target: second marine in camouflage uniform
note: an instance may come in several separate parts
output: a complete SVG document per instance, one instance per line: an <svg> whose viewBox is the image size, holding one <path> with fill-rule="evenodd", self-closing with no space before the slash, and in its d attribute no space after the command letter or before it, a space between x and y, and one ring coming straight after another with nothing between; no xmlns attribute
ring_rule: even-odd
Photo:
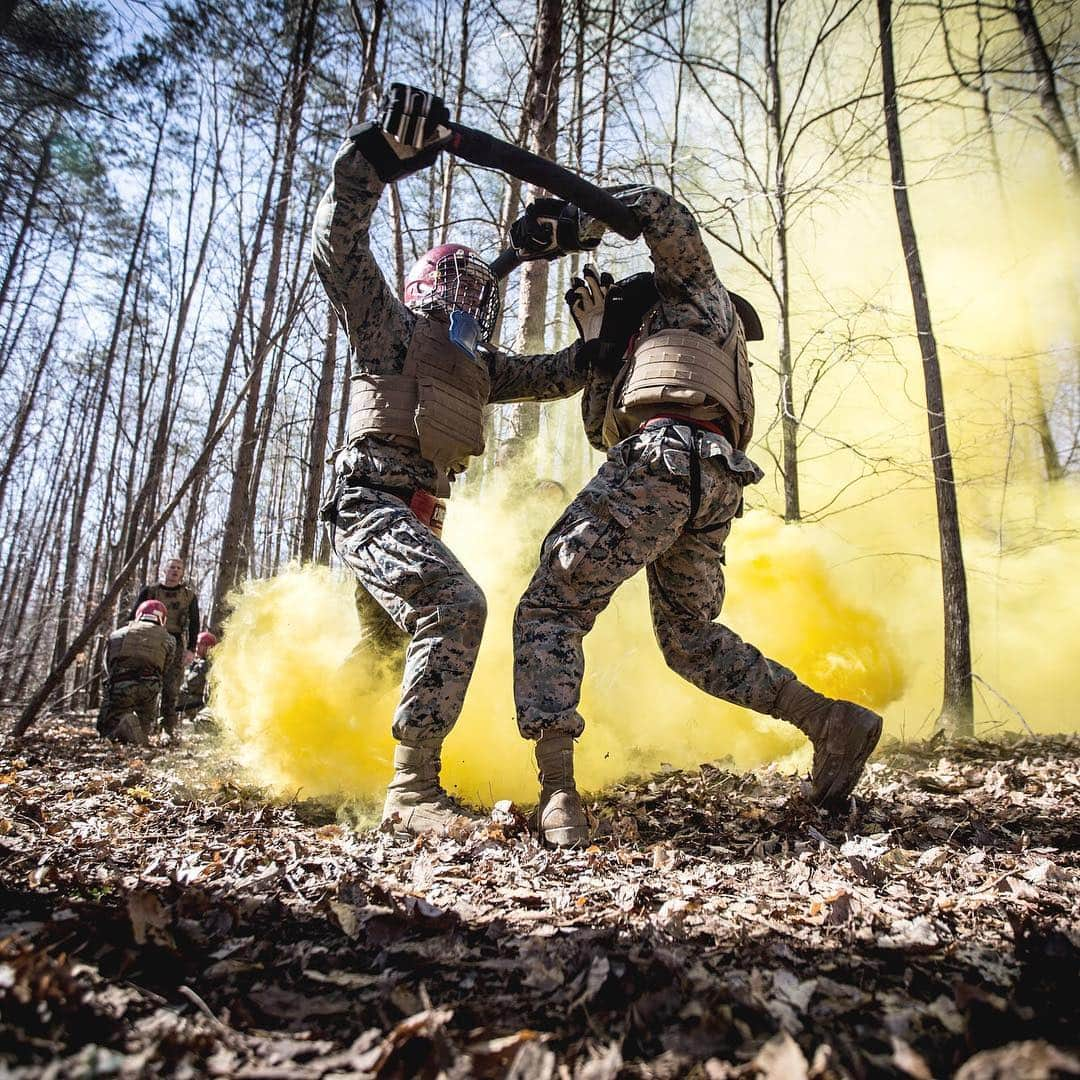
<svg viewBox="0 0 1080 1080"><path fill-rule="evenodd" d="M163 674L174 659L176 648L173 638L164 627L166 612L161 602L152 600L139 605L130 622L112 633L106 643L104 685L97 723L97 731L106 738L146 746L156 729Z"/></svg>
<svg viewBox="0 0 1080 1080"><path fill-rule="evenodd" d="M550 841L570 845L586 838L586 820L573 782L573 740L585 726L577 709L583 672L582 640L619 585L645 566L655 634L668 664L677 673L712 696L791 721L810 734L815 743L814 795L826 803L847 797L880 733L880 717L858 706L825 699L797 681L793 673L716 621L724 601L723 555L731 523L741 510L744 486L760 481L763 472L743 453L752 427L753 401L742 325L730 296L717 277L693 216L669 194L649 186L614 189L616 197L634 210L654 263L652 304L640 325L632 360L620 364L626 342L621 342L613 366L592 366L583 401L583 417L591 444L608 452L607 460L553 526L542 546L539 565L517 609L514 622L515 694L520 734L536 741L542 783L541 826ZM578 212L577 232L582 239L599 237L603 227ZM701 389L715 377L716 396Z"/></svg>
<svg viewBox="0 0 1080 1080"><path fill-rule="evenodd" d="M354 128L334 159L332 180L315 214L313 260L332 304L347 333L354 361L349 443L336 457L337 487L326 513L337 553L355 574L366 645L395 650L407 641L401 692L391 729L399 744L384 813L414 832L441 824L463 809L444 794L439 783L441 743L458 719L480 644L486 616L486 601L477 583L438 535L436 498L448 495L452 478L483 445L482 409L487 403L565 397L582 388L585 376L576 345L550 355L510 356L485 344L497 306L496 281L485 264L461 245L445 245L426 254L406 278L404 304L388 287L370 248L370 224L386 182L433 161L447 134L437 125L446 108L433 96L396 85L380 122Z"/></svg>
<svg viewBox="0 0 1080 1080"><path fill-rule="evenodd" d="M179 730L178 702L187 657L195 650L200 621L197 592L183 582L184 564L179 558L170 558L164 563L160 582L142 587L133 605L132 618L140 604L149 599L158 600L164 605L167 613L165 626L176 645L162 681L160 708L163 729L171 737L175 737Z"/></svg>

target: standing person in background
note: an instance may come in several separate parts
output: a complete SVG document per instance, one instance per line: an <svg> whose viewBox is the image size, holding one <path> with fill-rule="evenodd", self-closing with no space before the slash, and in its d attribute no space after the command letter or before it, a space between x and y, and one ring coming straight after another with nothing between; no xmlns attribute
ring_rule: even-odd
<svg viewBox="0 0 1080 1080"><path fill-rule="evenodd" d="M164 605L166 612L165 628L172 637L176 646L163 677L160 708L163 729L171 739L178 738L178 716L177 705L180 685L186 665L193 658L200 626L200 618L197 594L184 580L185 566L179 558L171 557L162 566L160 582L142 587L133 607L132 619L140 604L148 600L157 600Z"/></svg>

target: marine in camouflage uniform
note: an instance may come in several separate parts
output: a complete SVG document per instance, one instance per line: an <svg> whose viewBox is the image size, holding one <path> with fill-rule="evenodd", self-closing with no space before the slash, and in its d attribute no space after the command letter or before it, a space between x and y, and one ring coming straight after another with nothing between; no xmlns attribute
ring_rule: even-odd
<svg viewBox="0 0 1080 1080"><path fill-rule="evenodd" d="M176 645L169 665L163 676L160 705L162 725L166 733L175 738L179 724L178 701L187 659L194 652L199 631L200 617L197 593L183 581L184 567L182 561L176 558L167 560L162 569L162 580L142 588L133 606L132 617L140 604L149 599L157 600L164 604L167 612L166 628Z"/></svg>
<svg viewBox="0 0 1080 1080"><path fill-rule="evenodd" d="M180 706L182 713L190 718L195 718L198 714L203 713L202 719L209 721L211 718L209 712L205 710L208 696L208 679L212 662L210 652L217 644L217 637L210 631L202 631L196 639L196 654L186 668L180 694Z"/></svg>
<svg viewBox="0 0 1080 1080"><path fill-rule="evenodd" d="M432 162L446 138L438 123L446 108L433 96L395 85L379 122L353 128L334 159L332 180L316 211L313 235L313 261L352 349L353 382L349 443L335 456L336 488L324 512L337 554L354 572L364 636L359 656L396 658L404 645L401 694L391 727L398 746L384 816L415 832L443 824L464 809L439 786L441 743L459 716L483 633L487 603L478 585L428 521L434 503L450 493L450 483L470 455L482 451L482 405L489 403L562 398L580 390L586 377L576 344L554 354L511 356L485 343L493 317L487 295L497 296L494 276L469 250L452 244L428 252L407 279L404 304L387 285L370 248L370 224L386 183ZM448 439L467 447L463 454L437 461L441 453L424 449L438 441L426 426L428 409L444 418L459 408L472 442L458 431ZM455 341L456 327L478 327L474 340ZM448 291L452 273L461 286L460 295ZM439 399L428 398L433 380ZM454 371L451 377L440 376L444 366Z"/></svg>
<svg viewBox="0 0 1080 1080"><path fill-rule="evenodd" d="M97 722L97 730L104 738L146 746L156 729L163 673L174 658L176 646L172 637L163 626L164 609L148 613L148 604L140 605L131 622L110 634L105 651L105 674L102 699Z"/></svg>
<svg viewBox="0 0 1080 1080"><path fill-rule="evenodd" d="M520 734L535 741L542 782L540 820L546 839L558 844L577 844L587 837L586 819L573 781L573 741L585 728L578 708L584 663L582 641L620 584L645 566L654 630L665 660L675 672L714 697L792 721L815 740L813 797L827 805L845 801L880 733L881 718L856 704L830 701L799 683L791 670L769 658L716 619L724 601L724 547L734 518L741 512L744 486L760 481L763 472L743 453L752 428L753 402L742 324L727 290L721 285L691 213L667 193L655 188L635 186L612 191L636 215L654 263L648 311L626 331L639 331L627 350L633 363L622 363L627 340L619 341L614 364L592 364L583 399L583 419L591 444L607 451L607 460L553 526L542 546L539 565L514 614L515 694ZM699 382L681 383L679 348L687 345L706 355L727 377L727 408L700 391ZM604 227L571 207L580 239L597 239ZM552 238L534 218L519 225L539 249ZM664 365L666 385L658 392L655 367L632 382L632 366L649 362ZM692 331L697 338L668 331Z"/></svg>

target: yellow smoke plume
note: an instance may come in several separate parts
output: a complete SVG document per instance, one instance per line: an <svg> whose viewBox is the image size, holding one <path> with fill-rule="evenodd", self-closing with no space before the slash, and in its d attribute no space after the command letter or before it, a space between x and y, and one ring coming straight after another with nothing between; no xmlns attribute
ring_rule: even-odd
<svg viewBox="0 0 1080 1080"><path fill-rule="evenodd" d="M804 505L817 522L782 525L782 492L775 473L750 494L751 511L735 525L728 542L726 623L821 691L858 700L884 712L889 735L927 737L941 703L943 643L940 568L920 363L887 177L877 187L817 215L791 238L800 268L793 305L794 341L812 344L803 366L814 359L818 332L829 312L859 313L858 346L819 389L806 412L800 476ZM913 195L944 370L950 434L957 469L970 597L978 731L1026 725L1037 731L1075 730L1080 686L1080 549L1076 479L1046 484L1035 425L1040 399L1050 403L1060 382L1076 396L1077 216L1049 153L1027 153L1007 184L1011 228L1003 218L1000 188L987 172L917 187ZM233 753L257 780L284 794L380 797L391 770L390 723L398 691L386 674L343 664L359 634L351 579L344 572L295 567L269 580L245 583L215 656L212 701ZM728 757L741 769L776 760L805 764L806 742L793 728L709 698L667 670L652 634L642 575L623 586L586 641L587 670L580 707L587 724L578 752L580 783L592 790L628 774ZM445 745L445 779L449 787L475 802L536 798L531 746L517 736L512 695L511 614L531 574L540 540L563 507L500 476L452 500L445 538L488 595L489 618L478 664L462 717ZM549 444L572 486L587 475L574 402L547 412ZM778 387L760 363L755 376L763 429ZM717 261L722 273L750 294L736 267ZM759 444L752 455L769 464Z"/></svg>
<svg viewBox="0 0 1080 1080"><path fill-rule="evenodd" d="M257 779L282 793L377 796L388 779L393 744L389 731L397 690L385 673L345 663L359 631L351 581L344 573L308 567L244 585L215 657L213 708L229 736L230 750ZM682 767L727 756L744 768L785 754L806 742L794 729L708 697L668 670L653 638L643 574L620 590L586 642L587 672L581 705L588 727L580 745L582 786L594 790L627 773L652 771L665 762ZM755 512L737 524L727 569L730 601L725 615L733 626L827 693L852 697L880 709L904 690L903 666L886 622L871 604L856 597L829 565L846 557L845 545L814 529L786 528L773 517ZM518 736L514 720L511 629L512 612L531 572L539 539L561 508L514 496L506 486L452 501L446 537L488 595L489 617L479 661L461 720L445 744L447 784L473 801L534 798L534 772L529 745Z"/></svg>

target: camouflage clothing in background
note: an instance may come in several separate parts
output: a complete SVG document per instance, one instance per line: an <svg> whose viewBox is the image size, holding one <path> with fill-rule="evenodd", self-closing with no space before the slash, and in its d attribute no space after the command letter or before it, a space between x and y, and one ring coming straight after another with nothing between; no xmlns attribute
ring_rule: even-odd
<svg viewBox="0 0 1080 1080"><path fill-rule="evenodd" d="M211 662L209 658L196 656L190 663L185 670L180 692L180 709L183 714L189 716L193 715L204 707L207 697L207 685Z"/></svg>
<svg viewBox="0 0 1080 1080"><path fill-rule="evenodd" d="M107 738L117 738L121 741L128 741L118 729L123 718L127 715L133 715L141 728L145 741L155 734L157 726L160 680L154 677L134 680L121 680L105 683L97 723L98 733Z"/></svg>
<svg viewBox="0 0 1080 1080"><path fill-rule="evenodd" d="M154 621L133 621L110 634L105 651L105 671L102 700L97 723L98 732L108 738L125 737L117 730L126 714L135 714L144 736L148 738L156 732L159 696L162 685L162 674L175 658L177 647L171 635Z"/></svg>
<svg viewBox="0 0 1080 1080"><path fill-rule="evenodd" d="M175 732L179 724L178 701L185 668L185 651L182 637L172 636L174 650L162 676L160 710L163 729L170 735Z"/></svg>
<svg viewBox="0 0 1080 1080"><path fill-rule="evenodd" d="M337 553L390 620L365 618L372 605L358 600L365 638L349 663L357 661L366 643L391 656L412 636L405 649L402 696L392 725L396 738L416 740L445 735L458 719L482 633L486 606L481 590L453 554L406 506L408 488L436 492L439 479L435 466L406 440L366 435L336 453L335 464L338 480L333 498L324 511ZM316 212L313 234L313 262L350 342L353 375L400 375L419 315L405 307L386 283L370 249L370 224L384 185L352 140L346 140L334 160L333 179ZM575 344L555 354L512 356L482 345L475 359L487 367L491 382L491 403L568 397L582 387L586 375ZM381 489L405 489L405 498Z"/></svg>
<svg viewBox="0 0 1080 1080"><path fill-rule="evenodd" d="M538 567L518 607L514 621L515 689L521 735L535 740L546 730L580 736L585 723L577 711L584 668L582 641L618 586L646 566L655 635L670 668L711 695L768 713L783 683L794 677L788 669L768 659L724 625L712 622L720 613L724 599L723 548L745 484L760 476L756 466L721 437L674 423L647 429L613 446L600 470L568 507L543 544ZM690 523L690 453L698 455L701 466L701 501L694 521Z"/></svg>
<svg viewBox="0 0 1080 1080"><path fill-rule="evenodd" d="M671 420L644 427L610 448L606 462L566 510L543 543L539 566L518 607L514 621L515 695L519 728L525 738L537 739L546 729L578 736L585 725L577 710L583 673L582 640L621 583L646 566L654 630L667 662L676 673L713 696L769 714L781 687L795 677L790 670L767 658L725 626L715 623L724 599L723 552L732 519L740 512L743 487L761 480L761 470L722 435ZM731 330L735 313L728 293L718 279L694 217L670 195L656 188L632 186L612 189L614 196L634 210L651 253L660 300L645 319L639 340L664 329L692 330L721 345ZM589 442L604 450L602 427L614 376L590 370L581 405ZM587 238L601 235L605 227L582 214L581 235Z"/></svg>

